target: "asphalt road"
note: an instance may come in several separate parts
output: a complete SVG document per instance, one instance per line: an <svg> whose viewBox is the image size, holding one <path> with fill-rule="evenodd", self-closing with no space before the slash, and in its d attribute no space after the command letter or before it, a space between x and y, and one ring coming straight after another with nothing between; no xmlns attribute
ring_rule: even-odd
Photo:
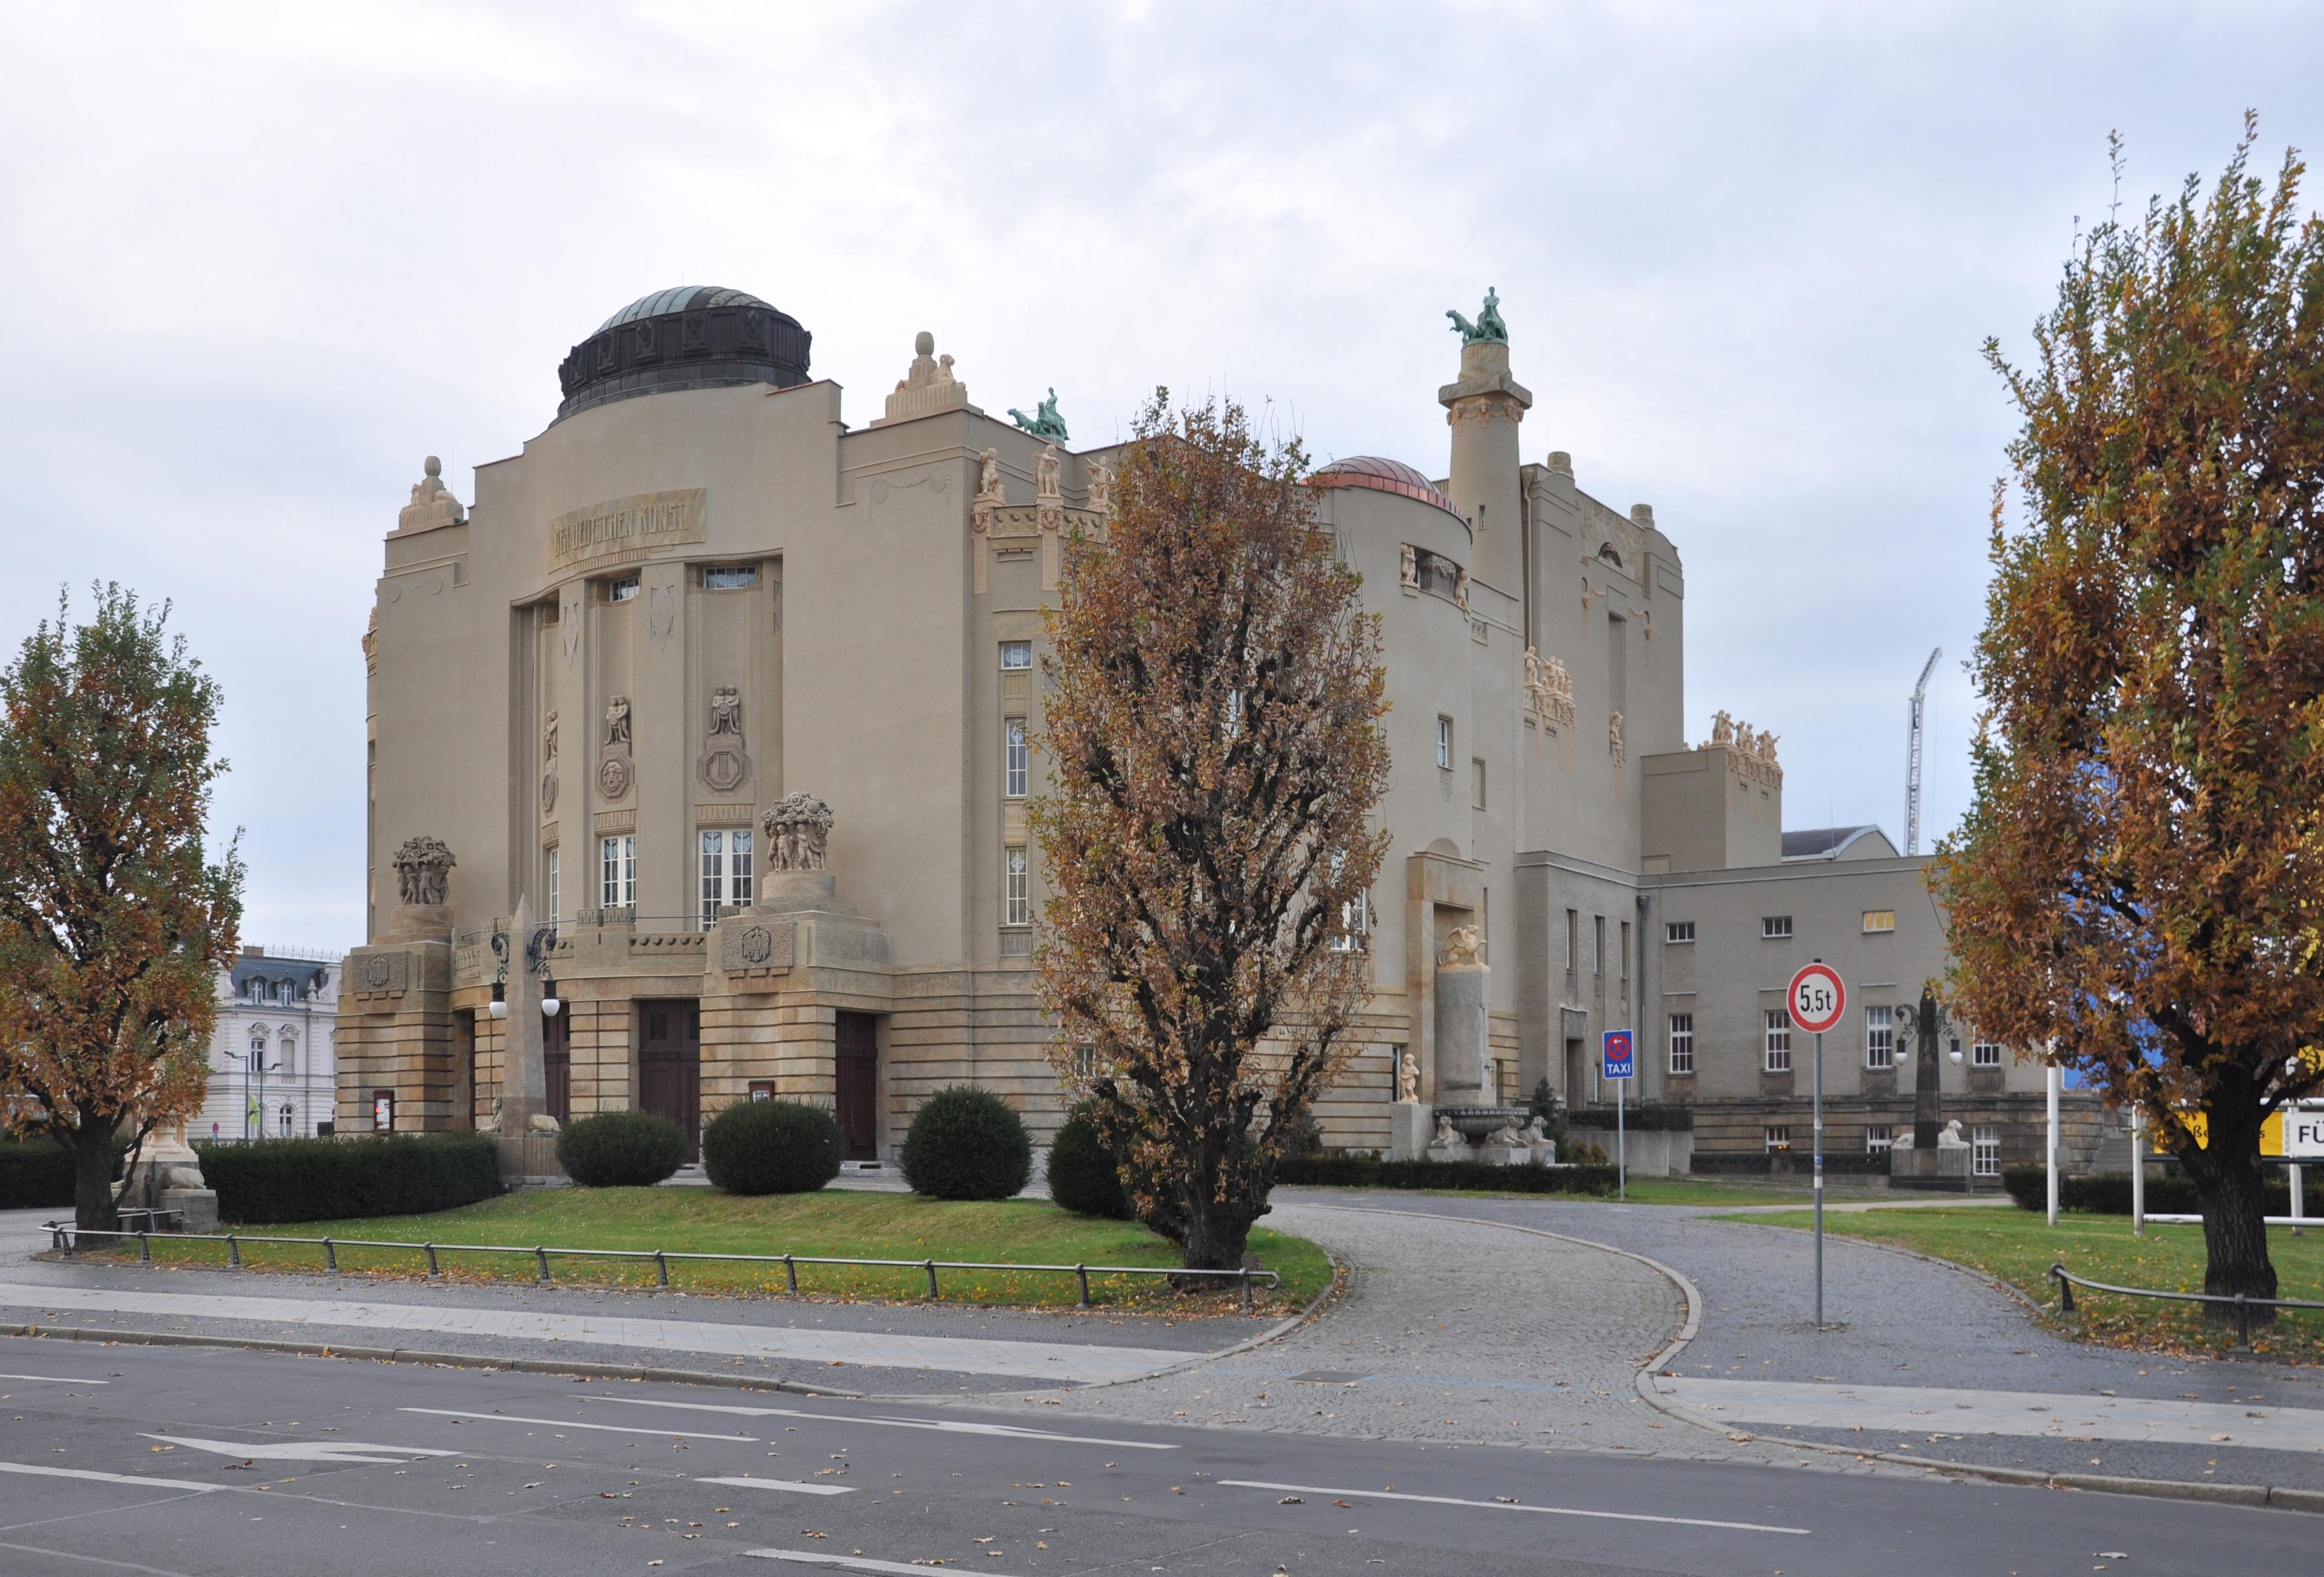
<svg viewBox="0 0 2324 1577"><path fill-rule="evenodd" d="M2324 1519L2309 1515L1951 1480L1556 1452L1135 1425L1028 1407L947 1407L182 1348L153 1348L0 1338L0 1572L38 1577L116 1572L171 1574L535 1573L972 1570L992 1573L1944 1573L2297 1572L2314 1569Z"/></svg>

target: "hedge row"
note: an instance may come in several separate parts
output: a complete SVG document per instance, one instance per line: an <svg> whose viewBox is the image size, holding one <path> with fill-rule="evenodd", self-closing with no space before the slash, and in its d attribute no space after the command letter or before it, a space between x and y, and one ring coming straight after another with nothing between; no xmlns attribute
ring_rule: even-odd
<svg viewBox="0 0 2324 1577"><path fill-rule="evenodd" d="M1315 1185L1495 1192L1610 1194L1617 1186L1616 1167L1609 1165L1558 1166L1505 1166L1471 1161L1388 1160L1342 1155L1286 1157L1277 1167L1275 1182L1283 1186Z"/></svg>
<svg viewBox="0 0 2324 1577"><path fill-rule="evenodd" d="M243 1144L195 1143L206 1185L217 1192L222 1221L250 1225L437 1212L476 1202L500 1193L497 1140L491 1135L456 1133L441 1135L275 1139Z"/></svg>
<svg viewBox="0 0 2324 1577"><path fill-rule="evenodd" d="M0 1209L71 1207L76 1202L75 1166L72 1155L51 1139L38 1138L27 1142L0 1141Z"/></svg>
<svg viewBox="0 0 2324 1577"><path fill-rule="evenodd" d="M2131 1176L2126 1173L2067 1176L2061 1179L2061 1210L2128 1216L2131 1213ZM2144 1192L2145 1210L2152 1214L2199 1214L2202 1209L2198 1190L2191 1178L2176 1175L2149 1175ZM2003 1172L2003 1185L2020 1207L2031 1211L2046 1211L2046 1168L2038 1163L2008 1167ZM2279 1174L2264 1177L2264 1214L2290 1214L2289 1179Z"/></svg>

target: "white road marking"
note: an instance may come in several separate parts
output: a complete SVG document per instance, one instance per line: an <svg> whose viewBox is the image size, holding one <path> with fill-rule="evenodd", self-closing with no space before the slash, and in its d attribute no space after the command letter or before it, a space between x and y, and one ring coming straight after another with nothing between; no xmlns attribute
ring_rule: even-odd
<svg viewBox="0 0 2324 1577"><path fill-rule="evenodd" d="M2144 1397L1889 1386L1675 1378L1656 1380L1659 1392L1713 1422L1862 1429L1899 1434L2024 1436L2304 1451L2324 1450L2324 1409Z"/></svg>
<svg viewBox="0 0 2324 1577"><path fill-rule="evenodd" d="M761 1489L822 1496L834 1496L853 1492L852 1487L835 1484L821 1484L800 1481L764 1480L748 1477L699 1477L687 1481L696 1483Z"/></svg>
<svg viewBox="0 0 2324 1577"><path fill-rule="evenodd" d="M767 1548L741 1552L747 1556L862 1572L903 1574L907 1577L924 1577L929 1568L925 1564L909 1564L810 1551L795 1551ZM987 1573L987 1577L1006 1577L999 1573Z"/></svg>
<svg viewBox="0 0 2324 1577"><path fill-rule="evenodd" d="M208 1451L230 1457L251 1460L385 1464L401 1463L419 1458L450 1456L450 1451L353 1442L303 1440L260 1443L241 1443L157 1433L142 1433L140 1437Z"/></svg>
<svg viewBox="0 0 2324 1577"><path fill-rule="evenodd" d="M107 1385L111 1382L106 1379L84 1379L24 1374L0 1374L0 1380L12 1380L77 1385Z"/></svg>
<svg viewBox="0 0 2324 1577"><path fill-rule="evenodd" d="M1132 1449L1171 1451L1181 1449L1176 1444L1122 1440L1042 1431L1002 1425L817 1412L802 1409L689 1403L606 1396L593 1396L577 1399L592 1402L614 1403L752 1416L776 1416L811 1419L838 1425L864 1425Z"/></svg>
<svg viewBox="0 0 2324 1577"><path fill-rule="evenodd" d="M757 1437L648 1427L637 1428L582 1423L566 1419L557 1419L455 1410L412 1407L401 1407L400 1412L483 1421L532 1424L558 1428L582 1429L633 1435L669 1436L680 1438L717 1440L736 1443L755 1443Z"/></svg>
<svg viewBox="0 0 2324 1577"><path fill-rule="evenodd" d="M1811 1535L1809 1528L1677 1517L1469 1499L1388 1491L1370 1491L1253 1480L1217 1480L1222 1486L1357 1499L1413 1502L1500 1511L1618 1520L1801 1536Z"/></svg>
<svg viewBox="0 0 2324 1577"><path fill-rule="evenodd" d="M205 1492L230 1489L235 1486L41 1465L0 1462L0 1472L111 1482L141 1487Z"/></svg>

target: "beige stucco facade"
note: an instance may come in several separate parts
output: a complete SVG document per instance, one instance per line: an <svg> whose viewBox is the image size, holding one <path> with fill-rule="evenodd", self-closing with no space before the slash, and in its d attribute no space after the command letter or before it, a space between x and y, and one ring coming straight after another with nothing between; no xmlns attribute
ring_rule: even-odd
<svg viewBox="0 0 2324 1577"><path fill-rule="evenodd" d="M1028 958L1044 883L1025 816L1041 762L1012 771L1014 725L1039 729L1042 622L1075 533L1102 530L1102 451L1056 444L1055 490L1040 488L1047 439L983 412L926 338L878 419L851 426L838 385L807 377L802 329L795 363L772 374L676 378L687 346L763 331L751 297L672 290L617 315L567 358L566 411L514 456L479 467L466 509L430 473L390 532L369 634L369 942L346 961L339 1037L339 1128L444 1129L490 1120L512 1037L541 1035L520 905L565 1009L548 1027L552 1111L692 1103L681 1120L764 1089L838 1105L858 1154L891 1155L919 1098L956 1080L990 1084L1046 1131L1060 1106ZM1684 738L1683 561L1646 506L1616 511L1582 492L1564 455L1523 460L1527 391L1512 377L1507 344L1465 345L1443 390L1451 461L1442 480L1385 460L1346 461L1318 473L1317 509L1385 622L1394 775L1378 816L1395 841L1370 906L1376 991L1353 1071L1320 1110L1330 1143L1389 1148L1400 1058L1434 1091L1434 973L1448 932L1472 924L1486 936L1499 1086L1512 1095L1545 1077L1578 1102L1604 1093L1590 1069L1600 1029L1638 1029L1645 1096L1718 1106L1751 1141L1806 1088L1764 1074L1762 996L1812 953L1850 960L1868 1001L1904 1002L1943 966L1942 934L1919 872L1877 838L1843 860L1783 858L1781 772L1771 740ZM834 813L821 885L768 872L766 812L794 792L821 798ZM1827 1062L1827 1090L1910 1118L1912 1072L1877 1077L1858 1051ZM403 903L393 857L413 837L440 838L455 857L438 903ZM1692 1004L1694 1074L1674 1077L1665 1048L1677 1002ZM2038 1076L2012 1064L1983 1081L2038 1102ZM1762 941L1764 917L1791 916L1790 939ZM1894 911L1893 931L1866 933L1870 910Z"/></svg>

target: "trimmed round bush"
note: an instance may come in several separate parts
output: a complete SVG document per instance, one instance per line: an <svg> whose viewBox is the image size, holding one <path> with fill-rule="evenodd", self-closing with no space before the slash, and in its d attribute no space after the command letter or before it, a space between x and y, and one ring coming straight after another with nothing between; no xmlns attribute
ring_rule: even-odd
<svg viewBox="0 0 2324 1577"><path fill-rule="evenodd" d="M1019 1115L994 1093L974 1086L956 1085L939 1090L922 1103L910 1126L899 1157L905 1177L915 1192L935 1198L953 1200L995 1200L1011 1197L1026 1187L1031 1170L1031 1141Z"/></svg>
<svg viewBox="0 0 2324 1577"><path fill-rule="evenodd" d="M842 1157L842 1138L834 1116L824 1109L792 1101L761 1100L735 1102L715 1115L704 1127L701 1141L703 1165L711 1183L732 1194L749 1195L804 1193L821 1189L839 1173Z"/></svg>
<svg viewBox="0 0 2324 1577"><path fill-rule="evenodd" d="M1104 1146L1093 1124L1087 1118L1074 1114L1062 1125L1054 1138L1047 1163L1047 1180L1052 1198L1061 1207L1079 1215L1126 1221L1133 1215L1133 1204L1122 1184L1114 1157Z"/></svg>
<svg viewBox="0 0 2324 1577"><path fill-rule="evenodd" d="M684 1130L660 1114L633 1110L605 1112L581 1118L567 1124L558 1136L556 1153L559 1164L576 1185L586 1187L653 1186L671 1176L685 1163L687 1143Z"/></svg>

